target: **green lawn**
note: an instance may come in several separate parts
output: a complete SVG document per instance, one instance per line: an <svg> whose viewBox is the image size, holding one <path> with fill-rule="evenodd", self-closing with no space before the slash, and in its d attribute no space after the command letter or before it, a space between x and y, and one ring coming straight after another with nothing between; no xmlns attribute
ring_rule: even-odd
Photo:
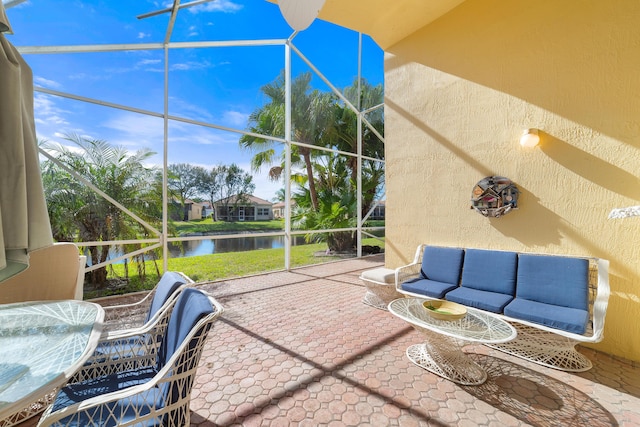
<svg viewBox="0 0 640 427"><path fill-rule="evenodd" d="M197 282L210 281L280 270L284 269L284 248L225 253L168 259L168 270L182 272ZM133 264L129 266L129 281L128 285L115 289L93 290L85 290L84 298L88 299L117 294L124 294L153 288L159 278L155 273L156 269L151 261L146 261L146 268L147 274L146 281L142 283ZM296 267L322 263L340 259L336 256L316 256L316 253L321 253L327 249L325 243L294 246L291 249L291 266ZM124 264L114 264L110 278L124 277ZM363 239L363 245L377 245L384 249L384 243L376 239ZM162 259L157 261L158 269L162 271Z"/></svg>
<svg viewBox="0 0 640 427"><path fill-rule="evenodd" d="M177 221L173 223L178 235L185 235L197 233L223 233L258 232L275 232L284 230L284 224L282 220L262 221L252 221L232 222L218 221L214 222L210 217L206 219L190 221Z"/></svg>
<svg viewBox="0 0 640 427"><path fill-rule="evenodd" d="M223 233L258 232L276 232L284 230L284 224L283 220L260 221L243 221L234 222L218 221L214 222L210 217L202 220L186 221L177 221L173 222L177 234L182 236L190 234L201 233ZM366 222L365 226L374 227L379 227L384 226L384 220L372 220Z"/></svg>

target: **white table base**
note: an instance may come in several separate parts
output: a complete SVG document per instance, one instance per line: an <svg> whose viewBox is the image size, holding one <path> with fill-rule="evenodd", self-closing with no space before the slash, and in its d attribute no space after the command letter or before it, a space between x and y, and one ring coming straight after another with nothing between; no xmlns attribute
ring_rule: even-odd
<svg viewBox="0 0 640 427"><path fill-rule="evenodd" d="M433 373L456 383L463 385L479 385L485 382L487 378L487 374L485 370L467 356L462 350L462 346L458 340L420 328L416 328L426 335L427 340L425 343L412 345L407 349L406 354L409 359L417 365Z"/></svg>

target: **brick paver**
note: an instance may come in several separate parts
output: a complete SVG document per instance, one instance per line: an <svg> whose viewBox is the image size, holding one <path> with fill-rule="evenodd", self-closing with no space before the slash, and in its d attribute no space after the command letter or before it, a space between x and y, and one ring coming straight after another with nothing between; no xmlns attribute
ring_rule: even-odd
<svg viewBox="0 0 640 427"><path fill-rule="evenodd" d="M382 266L383 256L373 256L280 272L199 285L223 303L225 312L209 334L197 374L191 403L192 426L377 426L593 426L640 425L640 370L635 364L587 349L581 349L595 364L590 371L578 374L561 372L535 365L482 346L466 346L465 351L488 371L488 380L480 386L460 386L432 374L411 363L404 354L407 347L422 340L422 336L404 322L385 311L361 303L365 288L357 278L362 271Z"/></svg>

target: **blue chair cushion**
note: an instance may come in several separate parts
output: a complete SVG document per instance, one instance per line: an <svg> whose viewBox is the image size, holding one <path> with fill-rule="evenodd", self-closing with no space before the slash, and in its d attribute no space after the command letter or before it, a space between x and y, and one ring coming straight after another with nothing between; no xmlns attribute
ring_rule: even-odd
<svg viewBox="0 0 640 427"><path fill-rule="evenodd" d="M171 314L165 336L158 352L159 357L158 364L160 369L166 364L200 319L213 312L213 307L207 296L200 291L194 288L189 288L181 292Z"/></svg>
<svg viewBox="0 0 640 427"><path fill-rule="evenodd" d="M157 285L151 304L145 323L149 321L153 316L164 304L175 291L181 286L186 283L185 278L181 275L175 272L168 271L164 273Z"/></svg>
<svg viewBox="0 0 640 427"><path fill-rule="evenodd" d="M515 298L512 302L507 305L504 310L505 315L518 319L524 320L573 333L580 334L585 334L589 318L589 314L587 310L583 310L542 303L519 298Z"/></svg>
<svg viewBox="0 0 640 427"><path fill-rule="evenodd" d="M145 383L152 379L158 373L153 367L139 370L128 371L66 386L60 390L53 405L53 410L56 411L82 401L107 393L114 392ZM122 421L133 421L141 415L150 413L150 408L161 408L165 405L162 391L158 388L153 388L143 396L138 395L126 398L97 407L89 414L79 412L62 419L60 423L65 425L82 427L90 425L111 425L105 422L101 422L101 415L111 412L117 414ZM145 421L144 425L155 425ZM161 420L158 420L157 425L161 425Z"/></svg>
<svg viewBox="0 0 640 427"><path fill-rule="evenodd" d="M452 290L446 294L445 299L451 301L475 308L495 313L501 314L507 304L513 300L512 296L501 293L485 291L469 288L459 287Z"/></svg>
<svg viewBox="0 0 640 427"><path fill-rule="evenodd" d="M405 291L406 291L439 299L443 298L446 293L458 286L450 283L445 283L427 279L417 278L404 282L400 287Z"/></svg>
<svg viewBox="0 0 640 427"><path fill-rule="evenodd" d="M516 290L516 274L518 262L518 258L517 253L513 252L473 249L467 249L465 252L461 285L462 287L497 293L505 294L514 297Z"/></svg>
<svg viewBox="0 0 640 427"><path fill-rule="evenodd" d="M563 307L573 308L580 310L588 310L588 272L589 264L587 259L555 256L520 254L518 264L517 285L516 298Z"/></svg>
<svg viewBox="0 0 640 427"><path fill-rule="evenodd" d="M462 266L464 250L459 248L453 248L426 246L423 252L423 259L421 269L421 274L423 279L427 279L438 282L450 283L457 286L459 282Z"/></svg>

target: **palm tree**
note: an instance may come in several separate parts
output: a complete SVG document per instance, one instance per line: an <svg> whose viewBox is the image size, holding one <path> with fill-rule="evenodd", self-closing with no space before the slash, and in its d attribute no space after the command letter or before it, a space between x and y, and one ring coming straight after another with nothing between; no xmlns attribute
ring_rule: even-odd
<svg viewBox="0 0 640 427"><path fill-rule="evenodd" d="M333 108L336 99L334 95L328 93L324 93L310 87L311 73L307 72L300 75L293 79L291 86L291 107L292 138L295 141L310 145L324 145L324 139L328 137L333 121ZM269 102L252 113L249 118L248 132L279 137L285 137L285 85L284 72L273 82L261 88L262 92L269 98ZM255 172L265 165L274 165L278 157L273 140L252 135L243 135L239 142L242 147L255 152L252 162L252 167ZM318 198L313 168L313 150L306 146L292 145L292 162L295 164L299 162L303 165L307 176L312 208L318 210ZM280 179L283 169L281 163L270 168L269 175L274 180Z"/></svg>
<svg viewBox="0 0 640 427"><path fill-rule="evenodd" d="M292 173L291 180L297 187L293 195L297 207L293 215L294 227L311 230L347 228L356 226L356 208L357 204L356 185L358 170L356 157L293 145L291 156L292 164L303 166L304 173ZM295 78L292 83L292 128L295 141L357 154L357 115L334 95L310 89L311 73L305 73ZM275 82L262 88L271 101L251 114L248 130L253 133L278 136L284 136L284 79L282 74ZM362 165L363 214L368 212L383 183L384 169L381 162L364 159ZM264 165L275 165L278 156L274 141L246 134L240 140L240 145L253 150L252 167L257 170ZM372 86L363 80L358 92L357 79L353 85L344 90L345 97L351 102L364 110L383 103L382 85ZM308 239L326 241L331 250L345 251L352 249L355 236L354 232L333 232L324 234L309 234ZM384 144L366 125L363 129L363 154L374 159L384 159ZM367 117L378 133L383 134L383 114L380 108L370 113ZM269 173L272 178L279 179L283 169L281 157L280 164L272 166Z"/></svg>
<svg viewBox="0 0 640 427"><path fill-rule="evenodd" d="M343 105L336 105L334 133L332 141L333 146L341 151L357 153L357 117L354 111ZM363 159L362 166L362 179L363 215L369 211L384 179L384 168L382 163L373 160ZM360 92L358 94L358 82L356 78L351 86L344 89L343 94L355 106L360 105L361 112L384 103L384 93L382 85L372 86L365 79L361 79ZM362 155L376 159L384 159L384 144L368 126L364 125L362 129ZM380 135L384 135L384 117L382 107L369 113L367 119ZM350 173L353 180L357 180L357 157L348 157Z"/></svg>
<svg viewBox="0 0 640 427"><path fill-rule="evenodd" d="M317 210L309 209L310 201L309 192L303 184L306 180L304 176L295 177L294 182L299 183L299 189L293 196L297 206L292 216L294 228L310 230L349 228L356 226L356 218L354 214L357 205L356 188L348 173L348 163L345 156L327 152L313 165L318 175L318 199L319 205ZM311 241L325 241L331 251L346 252L353 249L355 240L355 233L351 231L335 231L330 233L321 234L317 233L307 235L306 240Z"/></svg>
<svg viewBox="0 0 640 427"><path fill-rule="evenodd" d="M145 212L158 212L157 204L161 202L148 183L154 181L155 169L145 167L143 163L155 153L148 150L140 150L133 154L129 153L124 147L113 147L105 141L86 138L74 134L64 137L78 146L81 150L73 150L60 144L43 144L44 148L50 152L62 163L80 175L115 200L138 214L141 218L157 223L160 219L149 217ZM134 238L147 232L118 208L78 181L69 173L51 161L45 161L42 166L46 198L55 239L59 241L107 241L122 238ZM89 248L92 265L103 262L108 258L109 246L99 246ZM106 284L107 272L105 268L100 268L89 273L90 282L100 286Z"/></svg>

